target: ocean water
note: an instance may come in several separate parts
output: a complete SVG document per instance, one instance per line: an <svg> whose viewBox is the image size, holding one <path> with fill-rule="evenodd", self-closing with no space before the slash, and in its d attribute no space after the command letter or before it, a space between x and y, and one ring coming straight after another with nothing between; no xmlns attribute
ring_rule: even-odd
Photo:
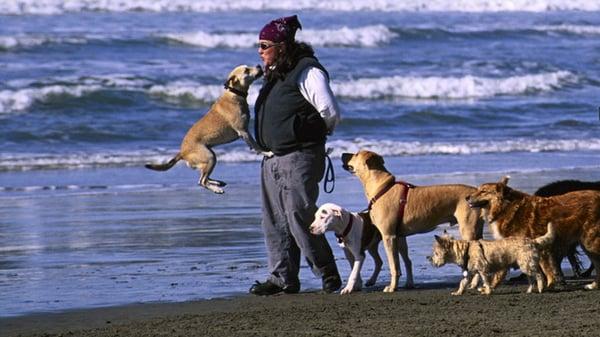
<svg viewBox="0 0 600 337"><path fill-rule="evenodd" d="M259 174L260 159L240 141L216 148L219 161L213 177L228 181L225 195L215 195L196 186L197 174L181 165L164 174L143 169L143 163L164 161L176 153L181 137L223 91L224 78L237 64L259 64L255 42L260 28L274 18L298 13L304 28L296 37L312 44L331 76L331 83L343 113L343 121L328 142L337 173L335 193L321 195L320 202L334 201L354 211L367 206L358 180L341 170L339 154L365 148L384 155L388 168L400 178L417 184L454 183L480 184L510 173L513 186L532 193L540 185L559 179L600 180L600 1L535 0L521 1L286 1L282 2L185 0L155 1L128 0L112 1L7 0L0 2L0 316L152 301L179 301L244 294L253 281L266 276L266 258L260 225ZM432 232L408 238L417 283L457 279L459 268L434 269L424 260L431 246ZM301 276L304 290L315 290L321 286L304 265ZM350 270L334 240L328 235L344 279ZM248 101L252 107L261 82L252 85ZM390 280L385 270L381 273L379 286ZM373 266L368 262L362 275L367 276Z"/></svg>

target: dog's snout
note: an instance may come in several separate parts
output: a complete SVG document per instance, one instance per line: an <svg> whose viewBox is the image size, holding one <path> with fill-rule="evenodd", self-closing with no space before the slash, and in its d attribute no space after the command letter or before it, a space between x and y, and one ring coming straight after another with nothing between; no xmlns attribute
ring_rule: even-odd
<svg viewBox="0 0 600 337"><path fill-rule="evenodd" d="M353 155L354 154L348 153L343 153L341 157L343 163L346 164L350 161Z"/></svg>
<svg viewBox="0 0 600 337"><path fill-rule="evenodd" d="M354 154L348 153L343 153L341 157L342 162L342 166L344 170L351 172L353 171L353 167L348 164L351 159L352 159L353 155Z"/></svg>

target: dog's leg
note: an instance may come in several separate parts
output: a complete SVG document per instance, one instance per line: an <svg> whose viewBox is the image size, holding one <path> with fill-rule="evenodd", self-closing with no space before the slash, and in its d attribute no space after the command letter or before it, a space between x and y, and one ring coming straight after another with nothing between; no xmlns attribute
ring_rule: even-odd
<svg viewBox="0 0 600 337"><path fill-rule="evenodd" d="M347 294L353 291L357 291L362 289L362 281L360 277L360 271L365 258L364 254L359 252L360 248L353 253L358 254L354 260L354 261L351 273L349 277L348 282L345 288L341 290L340 294Z"/></svg>
<svg viewBox="0 0 600 337"><path fill-rule="evenodd" d="M478 273L475 273L472 278L468 288L471 289L476 289L478 286L480 282L480 277Z"/></svg>
<svg viewBox="0 0 600 337"><path fill-rule="evenodd" d="M359 260L356 260L352 250L345 244L343 251L350 265L351 271L346 288L352 283L353 285L348 293L354 290L362 290L362 281L360 271L364 262L364 253L362 257L363 261L358 265L358 272L354 276L354 268L357 268L356 264ZM356 250L356 254L360 257L360 248Z"/></svg>
<svg viewBox="0 0 600 337"><path fill-rule="evenodd" d="M467 284L469 284L473 275L469 272L465 272L465 273L459 284L459 288L454 292L451 293L451 295L457 296L463 294L466 288Z"/></svg>
<svg viewBox="0 0 600 337"><path fill-rule="evenodd" d="M386 252L387 257L391 275L390 284L384 288L384 292L393 292L396 290L399 276L399 259L398 252L396 235L389 235L383 234L382 238Z"/></svg>
<svg viewBox="0 0 600 337"><path fill-rule="evenodd" d="M216 164L216 156L212 150L202 144L198 144L195 152L189 155L186 159L190 165L192 167L200 171L200 177L198 183L199 185L212 191L215 193L220 194L225 192L217 186L223 186L218 183L224 183L209 179L209 177L213 170Z"/></svg>
<svg viewBox="0 0 600 337"><path fill-rule="evenodd" d="M347 246L344 246L343 250L346 258L348 261L350 265L350 268L352 268L354 264L354 260L355 262L354 256L350 250Z"/></svg>
<svg viewBox="0 0 600 337"><path fill-rule="evenodd" d="M555 260L552 255L548 250L544 250L540 252L540 266L543 272L546 277L547 283L547 288L551 288L555 286L557 282L560 283L560 276L558 272L556 267Z"/></svg>
<svg viewBox="0 0 600 337"><path fill-rule="evenodd" d="M380 240L376 239L369 245L368 250L369 253L372 257L374 261L374 269L372 274L368 281L367 281L365 285L367 286L371 286L375 285L376 282L379 274L381 270L383 263L378 251L378 245Z"/></svg>
<svg viewBox="0 0 600 337"><path fill-rule="evenodd" d="M412 269L412 263L410 259L408 254L408 250L407 241L405 236L398 236L398 248L406 269L406 273L407 275L405 287L406 289L410 289L414 288L414 283Z"/></svg>
<svg viewBox="0 0 600 337"><path fill-rule="evenodd" d="M272 157L274 155L273 152L269 151L265 151L253 138L247 131L243 130L236 130L240 138L241 138L245 141L248 146L258 154L261 154L268 157Z"/></svg>
<svg viewBox="0 0 600 337"><path fill-rule="evenodd" d="M492 293L492 288L490 285L489 275L487 271L482 271L484 272L479 272L480 276L482 280L483 284L481 291L482 294L489 295Z"/></svg>
<svg viewBox="0 0 600 337"><path fill-rule="evenodd" d="M591 283L586 285L585 288L587 290L593 290L598 289L598 287L600 283L600 255L598 254L594 254L586 251L588 254L589 259L591 260L592 264L594 267L596 272L596 276L594 282Z"/></svg>
<svg viewBox="0 0 600 337"><path fill-rule="evenodd" d="M543 292L544 286L544 279L542 275L541 270L537 270L539 271L536 271L535 277L537 285L538 292L541 293Z"/></svg>
<svg viewBox="0 0 600 337"><path fill-rule="evenodd" d="M493 274L492 279L490 283L491 288L497 288L500 284L505 279L509 269L505 269L501 271L499 271Z"/></svg>

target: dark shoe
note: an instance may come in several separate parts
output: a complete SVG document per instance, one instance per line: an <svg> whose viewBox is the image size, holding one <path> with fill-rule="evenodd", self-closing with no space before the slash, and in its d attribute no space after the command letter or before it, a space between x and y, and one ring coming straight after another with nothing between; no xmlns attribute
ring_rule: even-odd
<svg viewBox="0 0 600 337"><path fill-rule="evenodd" d="M332 293L340 289L342 285L342 282L340 277L338 273L335 275L330 276L322 278L322 286L323 292L328 293Z"/></svg>
<svg viewBox="0 0 600 337"><path fill-rule="evenodd" d="M269 281L264 282L254 281L256 282L249 290L250 293L255 295L262 296L266 296L273 295L278 293L283 292L287 294L294 294L299 292L299 286L287 286L283 288Z"/></svg>

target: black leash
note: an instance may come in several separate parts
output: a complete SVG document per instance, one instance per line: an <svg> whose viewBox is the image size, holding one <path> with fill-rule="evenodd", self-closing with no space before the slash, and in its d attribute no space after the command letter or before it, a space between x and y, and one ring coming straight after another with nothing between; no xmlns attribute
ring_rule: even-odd
<svg viewBox="0 0 600 337"><path fill-rule="evenodd" d="M332 152L333 148L327 148L325 156L327 161L326 164L325 176L324 181L323 188L326 194L327 193L332 193L335 187L335 175L332 162L330 156L328 155ZM331 187L329 190L328 186L330 182L331 183Z"/></svg>

